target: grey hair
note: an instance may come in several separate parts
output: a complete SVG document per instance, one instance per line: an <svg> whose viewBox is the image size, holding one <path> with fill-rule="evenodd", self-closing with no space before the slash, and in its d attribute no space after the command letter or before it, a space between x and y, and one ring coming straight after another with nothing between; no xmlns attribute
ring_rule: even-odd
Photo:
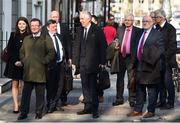
<svg viewBox="0 0 180 123"><path fill-rule="evenodd" d="M166 18L166 14L164 10L163 9L159 9L155 11L155 15L158 16L165 18Z"/></svg>
<svg viewBox="0 0 180 123"><path fill-rule="evenodd" d="M134 15L131 13L128 14L127 15L126 13L125 18L129 16L131 17L134 22Z"/></svg>
<svg viewBox="0 0 180 123"><path fill-rule="evenodd" d="M81 15L85 17L86 18L90 19L90 21L92 17L90 12L86 11L81 11L80 14Z"/></svg>

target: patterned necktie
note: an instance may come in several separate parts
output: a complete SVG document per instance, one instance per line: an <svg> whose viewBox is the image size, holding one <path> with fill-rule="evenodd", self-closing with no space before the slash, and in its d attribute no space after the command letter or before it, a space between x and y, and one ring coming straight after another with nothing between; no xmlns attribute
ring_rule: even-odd
<svg viewBox="0 0 180 123"><path fill-rule="evenodd" d="M130 29L127 28L126 31L124 38L123 43L121 47L121 53L124 58L126 55L126 47L127 43L126 45L127 42L130 30Z"/></svg>
<svg viewBox="0 0 180 123"><path fill-rule="evenodd" d="M56 61L60 61L60 50L57 37L56 38L56 34L53 35L55 39L56 49L57 50L56 53Z"/></svg>
<svg viewBox="0 0 180 123"><path fill-rule="evenodd" d="M143 47L145 39L146 33L147 33L146 30L143 34L139 47L137 57L140 62L142 55L143 51Z"/></svg>

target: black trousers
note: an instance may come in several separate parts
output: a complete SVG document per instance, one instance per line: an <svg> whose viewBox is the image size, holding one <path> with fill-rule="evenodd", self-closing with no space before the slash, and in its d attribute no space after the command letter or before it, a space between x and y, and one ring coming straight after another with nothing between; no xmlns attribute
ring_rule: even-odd
<svg viewBox="0 0 180 123"><path fill-rule="evenodd" d="M57 63L53 64L49 70L48 68L48 73L46 74L48 74L46 87L47 91L47 104L48 108L51 107L51 108L62 105L60 103L62 102L59 102L61 97L64 84L64 64L62 61L61 63Z"/></svg>
<svg viewBox="0 0 180 123"><path fill-rule="evenodd" d="M45 94L45 83L30 82L26 82L25 80L24 84L24 88L23 89L21 101L20 112L23 114L27 114L29 113L29 109L31 100L31 95L33 88L35 88L36 100L36 111L34 111L38 114L41 114L43 111L44 106L45 102L44 98Z"/></svg>
<svg viewBox="0 0 180 123"><path fill-rule="evenodd" d="M97 83L97 73L86 73L86 71L81 71L80 73L81 75L82 89L84 97L84 110L91 111L93 112L91 113L97 113L98 111L99 101L98 103L98 98Z"/></svg>

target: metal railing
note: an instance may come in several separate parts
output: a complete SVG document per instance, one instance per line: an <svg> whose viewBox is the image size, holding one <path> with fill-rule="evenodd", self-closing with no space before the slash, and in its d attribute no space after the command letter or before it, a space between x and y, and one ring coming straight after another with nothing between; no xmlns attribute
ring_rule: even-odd
<svg viewBox="0 0 180 123"><path fill-rule="evenodd" d="M3 49L7 46L8 40L8 32L3 32L1 29L0 31L0 52L1 53L2 53ZM2 74L4 74L4 70L6 65L6 63L4 63L0 58L0 77L2 78L6 77ZM2 55L0 54L0 56Z"/></svg>

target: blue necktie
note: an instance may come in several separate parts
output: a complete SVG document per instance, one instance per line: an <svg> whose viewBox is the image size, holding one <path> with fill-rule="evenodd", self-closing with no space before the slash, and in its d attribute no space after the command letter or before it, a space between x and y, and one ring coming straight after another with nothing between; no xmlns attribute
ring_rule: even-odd
<svg viewBox="0 0 180 123"><path fill-rule="evenodd" d="M60 51L59 47L58 40L56 37L56 34L53 35L55 39L56 49L57 49L56 54L56 61L60 61Z"/></svg>

